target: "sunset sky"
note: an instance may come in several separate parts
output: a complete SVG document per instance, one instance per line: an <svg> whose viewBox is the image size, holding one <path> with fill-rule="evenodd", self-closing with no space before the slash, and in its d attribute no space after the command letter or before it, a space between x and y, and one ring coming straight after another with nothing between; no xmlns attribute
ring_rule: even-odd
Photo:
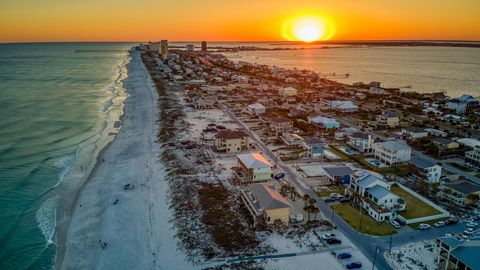
<svg viewBox="0 0 480 270"><path fill-rule="evenodd" d="M451 40L480 40L480 0L405 0L401 1L395 0L253 0L231 1L201 0L128 0L0 0L0 42L57 41L141 41L158 40L164 38L174 41L195 41L199 40L218 41L275 41L287 39L281 28L287 21L300 16L309 15L319 16L330 22L333 33L330 38L334 40L381 40L422 39Z"/></svg>

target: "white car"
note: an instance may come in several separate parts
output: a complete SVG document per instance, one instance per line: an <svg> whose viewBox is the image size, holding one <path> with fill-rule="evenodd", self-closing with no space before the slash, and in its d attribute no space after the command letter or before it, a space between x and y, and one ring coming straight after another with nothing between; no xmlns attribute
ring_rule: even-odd
<svg viewBox="0 0 480 270"><path fill-rule="evenodd" d="M477 227L478 225L478 223L472 222L468 223L465 225L469 228Z"/></svg>
<svg viewBox="0 0 480 270"><path fill-rule="evenodd" d="M434 223L434 226L438 228L441 227L445 226L445 222L441 221L437 221L439 222Z"/></svg>
<svg viewBox="0 0 480 270"><path fill-rule="evenodd" d="M335 234L331 233L332 234L328 233L330 234L325 234L321 236L322 240L325 240L330 239L335 237Z"/></svg>
<svg viewBox="0 0 480 270"><path fill-rule="evenodd" d="M337 193L330 193L329 197L330 195L330 198L337 198L343 196Z"/></svg>
<svg viewBox="0 0 480 270"><path fill-rule="evenodd" d="M466 229L463 233L466 235L470 235L475 233L476 231L476 230L472 228L470 228Z"/></svg>
<svg viewBox="0 0 480 270"><path fill-rule="evenodd" d="M389 222L393 227L398 229L402 227L400 225L397 221L393 220L390 220Z"/></svg>
<svg viewBox="0 0 480 270"><path fill-rule="evenodd" d="M452 235L453 234L447 233L443 236L448 237L452 237Z"/></svg>
<svg viewBox="0 0 480 270"><path fill-rule="evenodd" d="M418 225L418 229L422 230L429 229L431 226L428 224L423 223Z"/></svg>

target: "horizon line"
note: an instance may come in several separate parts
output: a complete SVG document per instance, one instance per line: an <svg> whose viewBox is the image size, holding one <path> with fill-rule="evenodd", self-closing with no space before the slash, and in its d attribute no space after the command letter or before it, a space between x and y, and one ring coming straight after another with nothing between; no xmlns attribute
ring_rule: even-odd
<svg viewBox="0 0 480 270"><path fill-rule="evenodd" d="M322 40L310 42L297 41L281 40L250 41L242 40L237 41L207 40L170 40L167 42L174 43L198 43L204 41L214 43L298 43L306 45L312 45L325 43L348 42L469 42L471 43L480 42L480 40L446 39L362 39L345 40ZM0 41L0 44L23 44L46 43L143 43L155 41L161 41L159 40L144 40L142 41Z"/></svg>

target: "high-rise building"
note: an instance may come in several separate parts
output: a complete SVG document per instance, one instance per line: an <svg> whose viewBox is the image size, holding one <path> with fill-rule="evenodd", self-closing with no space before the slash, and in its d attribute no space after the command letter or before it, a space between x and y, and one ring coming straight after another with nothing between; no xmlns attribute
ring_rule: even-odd
<svg viewBox="0 0 480 270"><path fill-rule="evenodd" d="M168 40L161 40L160 45L160 53L163 60L167 59L168 55L168 50L169 52L168 45Z"/></svg>
<svg viewBox="0 0 480 270"><path fill-rule="evenodd" d="M186 44L186 50L189 52L193 52L194 50L194 44Z"/></svg>
<svg viewBox="0 0 480 270"><path fill-rule="evenodd" d="M207 51L207 42L206 41L202 41L201 46L201 50L203 51Z"/></svg>

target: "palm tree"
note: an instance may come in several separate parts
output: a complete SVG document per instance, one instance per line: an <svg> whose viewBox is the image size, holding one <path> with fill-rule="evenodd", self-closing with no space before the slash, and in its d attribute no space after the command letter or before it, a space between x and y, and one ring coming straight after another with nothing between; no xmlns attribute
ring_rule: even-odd
<svg viewBox="0 0 480 270"><path fill-rule="evenodd" d="M480 200L480 195L475 193L471 193L469 194L468 194L466 198L469 202L469 204L474 204Z"/></svg>
<svg viewBox="0 0 480 270"><path fill-rule="evenodd" d="M304 203L304 207L306 207L308 202L310 198L311 197L307 194L304 194L302 200L303 198Z"/></svg>
<svg viewBox="0 0 480 270"><path fill-rule="evenodd" d="M312 211L312 206L310 205L306 206L302 209L306 212L307 212L307 222L310 222L310 214Z"/></svg>
<svg viewBox="0 0 480 270"><path fill-rule="evenodd" d="M314 215L313 221L314 220L315 222L317 215L320 211L318 207L313 206L312 211L312 212Z"/></svg>
<svg viewBox="0 0 480 270"><path fill-rule="evenodd" d="M311 197L308 201L308 202L311 206L315 204L317 202L316 199L312 198Z"/></svg>

